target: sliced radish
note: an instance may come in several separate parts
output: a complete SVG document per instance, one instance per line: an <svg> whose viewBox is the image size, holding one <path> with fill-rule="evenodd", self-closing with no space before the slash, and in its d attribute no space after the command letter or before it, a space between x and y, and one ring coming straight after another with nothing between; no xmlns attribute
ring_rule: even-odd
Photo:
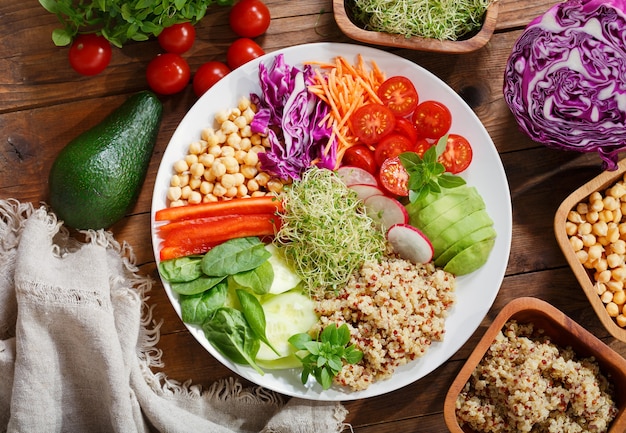
<svg viewBox="0 0 626 433"><path fill-rule="evenodd" d="M404 205L394 198L383 195L373 195L364 200L364 203L367 214L378 224L386 230L396 224L404 224L408 223L409 217L408 213Z"/></svg>
<svg viewBox="0 0 626 433"><path fill-rule="evenodd" d="M343 166L336 170L338 175L347 186L358 184L367 184L377 186L377 180L375 176L367 171L358 167L352 166Z"/></svg>
<svg viewBox="0 0 626 433"><path fill-rule="evenodd" d="M408 224L397 224L390 227L387 233L387 239L397 254L402 258L410 261L414 263L427 263L432 260L434 252L432 244L425 234L415 227Z"/></svg>
<svg viewBox="0 0 626 433"><path fill-rule="evenodd" d="M353 190L357 193L358 198L363 201L370 197L374 195L384 195L384 192L379 188L373 185L367 184L355 184L348 187Z"/></svg>

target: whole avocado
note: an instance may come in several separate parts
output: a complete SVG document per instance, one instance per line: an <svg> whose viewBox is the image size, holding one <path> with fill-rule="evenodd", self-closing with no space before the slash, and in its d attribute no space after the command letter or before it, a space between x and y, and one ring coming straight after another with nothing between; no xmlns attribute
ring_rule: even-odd
<svg viewBox="0 0 626 433"><path fill-rule="evenodd" d="M107 228L121 219L136 201L145 178L159 129L163 110L161 103L153 92L143 91L133 95L101 122L75 138L63 148L52 165L49 177L49 198L52 209L67 226L79 229L95 229Z"/></svg>

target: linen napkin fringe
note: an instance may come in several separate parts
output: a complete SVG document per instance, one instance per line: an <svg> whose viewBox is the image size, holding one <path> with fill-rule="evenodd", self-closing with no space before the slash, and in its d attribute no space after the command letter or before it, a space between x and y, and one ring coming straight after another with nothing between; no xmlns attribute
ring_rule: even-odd
<svg viewBox="0 0 626 433"><path fill-rule="evenodd" d="M139 368L145 383L156 396L190 413L190 417L208 415L211 410L220 409L233 413L226 414L227 424L223 431L228 431L235 423L233 431L259 431L263 433L302 432L311 431L312 425L323 426L324 431L339 433L350 425L342 423L348 411L339 403L309 402L294 398L285 401L281 395L261 387L244 387L238 379L233 377L217 381L206 388L193 384L191 380L180 382L169 378L163 372L153 372L152 368L163 368L162 352L157 346L163 321L157 323L153 317L153 308L147 303L154 281L148 276L139 275L133 250L127 242L119 243L110 232L103 230L86 230L80 232L85 236L85 241L114 251L119 257L124 269L116 275L111 277L111 288L122 286L130 290L111 290L111 296L137 297L141 303L141 314L138 339L135 349ZM33 216L44 223L53 241L53 254L60 257L79 249L85 244L73 238L53 212L49 211L44 202L38 209L30 203L22 203L14 199L0 200L0 259L5 263L14 262L21 235L27 220ZM7 290L0 290L0 341L15 338L15 321L17 306L14 294ZM254 422L244 427L245 420L237 420L237 416L246 416L245 406L249 407L253 418L262 416L269 421L262 430L250 427ZM64 298L56 300L64 303L85 302L85 292L66 294ZM34 296L58 296L52 291L31 286ZM9 281L0 281L0 289ZM93 302L103 302L94 296ZM9 278L14 276L1 275L0 277ZM239 413L232 407L238 407ZM5 427L0 425L0 432Z"/></svg>

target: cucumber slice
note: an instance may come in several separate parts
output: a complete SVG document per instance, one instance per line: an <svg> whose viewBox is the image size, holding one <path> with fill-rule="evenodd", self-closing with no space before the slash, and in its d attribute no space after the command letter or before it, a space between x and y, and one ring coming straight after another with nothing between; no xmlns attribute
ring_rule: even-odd
<svg viewBox="0 0 626 433"><path fill-rule="evenodd" d="M275 353L263 342L256 357L256 361L272 361L291 356L297 351L288 341L292 335L309 331L318 321L318 317L315 311L315 303L306 295L298 290L294 290L271 296L261 302L265 314L266 324L266 335L271 344L278 352L280 356Z"/></svg>
<svg viewBox="0 0 626 433"><path fill-rule="evenodd" d="M281 250L272 244L268 244L264 247L272 254L268 260L272 266L274 273L274 278L271 286L268 293L275 294L279 294L295 288L301 281L301 279L287 262Z"/></svg>

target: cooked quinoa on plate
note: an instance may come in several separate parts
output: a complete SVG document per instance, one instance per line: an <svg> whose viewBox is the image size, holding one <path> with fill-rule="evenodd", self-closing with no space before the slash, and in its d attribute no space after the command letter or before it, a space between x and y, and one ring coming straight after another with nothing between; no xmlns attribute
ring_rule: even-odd
<svg viewBox="0 0 626 433"><path fill-rule="evenodd" d="M419 265L394 257L385 256L381 261L366 261L358 273L353 275L343 289L318 302L317 311L321 316L319 324L320 330L330 323L347 324L351 331L351 340L364 354L362 361L353 365L346 365L335 378L335 383L357 390L365 389L374 382L390 377L397 367L424 355L433 341L442 341L445 333L445 317L455 301L455 279L453 275L435 267L432 263Z"/></svg>
<svg viewBox="0 0 626 433"><path fill-rule="evenodd" d="M456 402L456 414L460 424L468 426L477 432L509 433L538 432L563 433L594 432L606 432L617 413L610 383L601 372L594 358L579 359L571 348L559 348L540 329L535 332L533 324L522 324L510 319L496 338L459 395Z"/></svg>

